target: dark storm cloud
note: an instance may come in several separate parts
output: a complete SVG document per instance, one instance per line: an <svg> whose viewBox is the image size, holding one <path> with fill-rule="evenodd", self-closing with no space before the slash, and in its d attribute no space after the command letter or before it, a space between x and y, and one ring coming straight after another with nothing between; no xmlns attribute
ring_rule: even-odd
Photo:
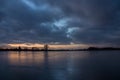
<svg viewBox="0 0 120 80"><path fill-rule="evenodd" d="M120 41L120 36L119 38L120 32L120 5L120 1L118 0L68 0L70 1L64 0L0 0L0 38L2 38L2 40L0 40L0 42L8 43L15 42L33 42L31 43L38 42L44 42L49 43L54 42L67 43L72 42L90 44L114 44L116 45L120 44L119 39Z"/></svg>
<svg viewBox="0 0 120 80"><path fill-rule="evenodd" d="M61 7L62 9L66 15L66 16L71 17L74 19L74 17L75 17L79 18L77 19L73 20L75 22L73 23L72 21L72 26L71 25L71 24L68 26L72 27L77 27L78 28L73 30L75 31L71 31L70 36L73 40L73 41L82 43L93 44L112 44L119 45L120 43L120 36L119 38L120 32L120 14L120 1L118 0L68 0L70 1L63 0L57 1L59 0L52 0L50 1L52 5ZM78 19L79 19L79 21L78 23ZM77 23L75 23L76 20Z"/></svg>
<svg viewBox="0 0 120 80"><path fill-rule="evenodd" d="M6 4L1 6L2 10L1 8L2 12L0 13L1 17L0 16L1 20L0 26L1 30L1 35L0 37L4 39L0 41L3 42L34 42L32 43L39 42L69 42L69 40L66 36L66 34L65 29L57 29L57 31L53 31L52 27L53 28L55 28L57 27L53 24L55 20L60 19L58 18L62 15L61 11L56 8L53 7L53 8L46 3L45 3L38 5L38 4L36 5L33 1L29 2L24 2L28 0L20 0L18 1L14 0L8 1L6 0ZM63 38L64 40L60 39ZM1 16L4 15L6 16Z"/></svg>

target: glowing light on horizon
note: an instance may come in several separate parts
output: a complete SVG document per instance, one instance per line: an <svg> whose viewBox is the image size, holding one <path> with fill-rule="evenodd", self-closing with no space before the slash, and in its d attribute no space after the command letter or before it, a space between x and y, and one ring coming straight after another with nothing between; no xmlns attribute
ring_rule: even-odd
<svg viewBox="0 0 120 80"><path fill-rule="evenodd" d="M20 47L18 46L23 47L42 47L44 45L40 44L32 44L28 43L30 44L8 44L9 46L14 47Z"/></svg>
<svg viewBox="0 0 120 80"><path fill-rule="evenodd" d="M49 48L55 49L59 49L57 48L62 49L69 49L67 48L72 49L77 48L75 49L79 48L77 49L82 48L87 48L88 46L89 45L79 44L75 44L71 43L73 44L62 44L64 45L61 44L57 45L53 45L49 44ZM18 46L23 47L43 47L45 45L43 44L36 44L38 43L34 44L28 43L30 44L26 43L22 43L24 44L8 44L8 46L13 47L20 47Z"/></svg>

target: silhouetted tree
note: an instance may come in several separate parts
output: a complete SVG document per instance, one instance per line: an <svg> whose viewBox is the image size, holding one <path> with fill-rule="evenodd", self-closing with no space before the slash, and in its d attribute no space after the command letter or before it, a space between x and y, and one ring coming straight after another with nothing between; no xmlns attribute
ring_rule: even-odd
<svg viewBox="0 0 120 80"><path fill-rule="evenodd" d="M47 51L48 51L48 45L46 43L44 46L44 50Z"/></svg>
<svg viewBox="0 0 120 80"><path fill-rule="evenodd" d="M21 49L20 45L18 48L19 52Z"/></svg>

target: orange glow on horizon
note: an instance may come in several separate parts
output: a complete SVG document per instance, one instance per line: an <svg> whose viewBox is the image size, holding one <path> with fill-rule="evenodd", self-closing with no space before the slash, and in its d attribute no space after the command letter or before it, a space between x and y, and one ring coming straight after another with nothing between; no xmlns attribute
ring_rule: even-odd
<svg viewBox="0 0 120 80"><path fill-rule="evenodd" d="M8 46L15 47L20 47L18 46L23 47L43 47L43 45L41 44L8 44Z"/></svg>
<svg viewBox="0 0 120 80"><path fill-rule="evenodd" d="M50 49L51 48L55 48L53 49L60 48L58 49L64 48L65 49L70 48L68 49L77 48L87 48L88 46L89 45L79 44L71 44L61 45L63 44L57 45L49 45L48 43ZM30 44L32 43L26 44L28 43L18 44L14 44L16 43L12 44L8 44L8 46L13 47L20 47L18 46L23 47L43 47L45 45L41 44L36 44L38 43L34 44Z"/></svg>

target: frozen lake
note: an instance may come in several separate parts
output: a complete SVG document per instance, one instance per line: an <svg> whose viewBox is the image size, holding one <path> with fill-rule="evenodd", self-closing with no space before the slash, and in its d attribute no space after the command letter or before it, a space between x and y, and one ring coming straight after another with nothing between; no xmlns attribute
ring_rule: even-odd
<svg viewBox="0 0 120 80"><path fill-rule="evenodd" d="M59 52L55 51L57 52L0 52L0 80L120 80L120 51L63 51Z"/></svg>

